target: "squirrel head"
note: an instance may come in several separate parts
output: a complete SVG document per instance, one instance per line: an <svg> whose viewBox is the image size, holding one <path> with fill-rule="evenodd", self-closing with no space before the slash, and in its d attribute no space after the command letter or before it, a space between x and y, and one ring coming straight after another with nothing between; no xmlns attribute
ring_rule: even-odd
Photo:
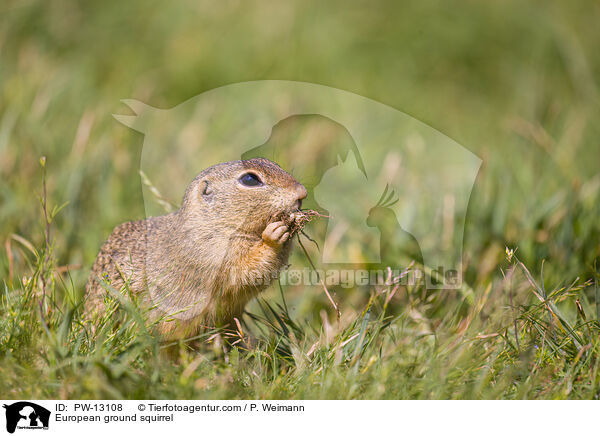
<svg viewBox="0 0 600 436"><path fill-rule="evenodd" d="M197 221L210 225L214 231L234 229L243 233L260 235L267 224L277 216L291 213L300 209L302 201L308 195L305 187L275 163L262 157L253 159L227 162L215 165L201 172L192 182L186 192L180 213L186 220Z"/></svg>

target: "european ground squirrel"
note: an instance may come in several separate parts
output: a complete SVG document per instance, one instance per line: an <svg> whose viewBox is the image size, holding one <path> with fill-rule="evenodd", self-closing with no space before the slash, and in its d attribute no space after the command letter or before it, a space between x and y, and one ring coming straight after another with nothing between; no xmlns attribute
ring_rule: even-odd
<svg viewBox="0 0 600 436"><path fill-rule="evenodd" d="M180 209L170 214L122 224L116 227L99 252L86 288L86 311L103 311L107 285L119 291L127 282L131 292L139 296L140 300L152 306L155 313L162 315L169 314L172 321L159 322L159 333L166 339L178 339L192 336L203 326L220 326L231 323L235 317L240 317L247 303L267 286L287 262L295 219L302 214L300 206L307 193L306 188L275 163L262 158L217 164L201 172L188 186Z"/></svg>

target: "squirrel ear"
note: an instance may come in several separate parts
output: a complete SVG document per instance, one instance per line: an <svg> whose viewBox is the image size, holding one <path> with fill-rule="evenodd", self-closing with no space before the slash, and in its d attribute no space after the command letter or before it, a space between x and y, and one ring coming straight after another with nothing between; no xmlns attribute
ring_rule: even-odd
<svg viewBox="0 0 600 436"><path fill-rule="evenodd" d="M207 180L203 180L200 185L201 193L202 197L206 200L210 202L212 201L213 197L213 190L210 184Z"/></svg>

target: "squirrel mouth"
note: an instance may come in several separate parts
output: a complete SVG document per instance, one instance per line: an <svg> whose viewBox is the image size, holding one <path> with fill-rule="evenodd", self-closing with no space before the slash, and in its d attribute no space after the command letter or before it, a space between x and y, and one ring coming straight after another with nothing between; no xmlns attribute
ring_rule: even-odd
<svg viewBox="0 0 600 436"><path fill-rule="evenodd" d="M272 214L269 222L280 221L284 221L285 224L288 225L293 221L295 215L302 214L303 210L300 207L301 205L299 201L296 201L292 206L280 209Z"/></svg>
<svg viewBox="0 0 600 436"><path fill-rule="evenodd" d="M278 221L282 221L289 227L291 235L301 232L306 224L317 217L327 217L314 210L308 209L301 210L303 209L297 209L287 210L277 214L272 217L270 222Z"/></svg>

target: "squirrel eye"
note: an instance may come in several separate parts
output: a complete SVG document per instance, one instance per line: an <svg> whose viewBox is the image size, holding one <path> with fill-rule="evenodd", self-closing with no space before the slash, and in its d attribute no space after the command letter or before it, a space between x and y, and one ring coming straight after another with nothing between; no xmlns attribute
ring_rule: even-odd
<svg viewBox="0 0 600 436"><path fill-rule="evenodd" d="M254 187L259 186L263 184L257 175L253 173L246 173L241 176L239 180L241 184L242 184L249 187Z"/></svg>

